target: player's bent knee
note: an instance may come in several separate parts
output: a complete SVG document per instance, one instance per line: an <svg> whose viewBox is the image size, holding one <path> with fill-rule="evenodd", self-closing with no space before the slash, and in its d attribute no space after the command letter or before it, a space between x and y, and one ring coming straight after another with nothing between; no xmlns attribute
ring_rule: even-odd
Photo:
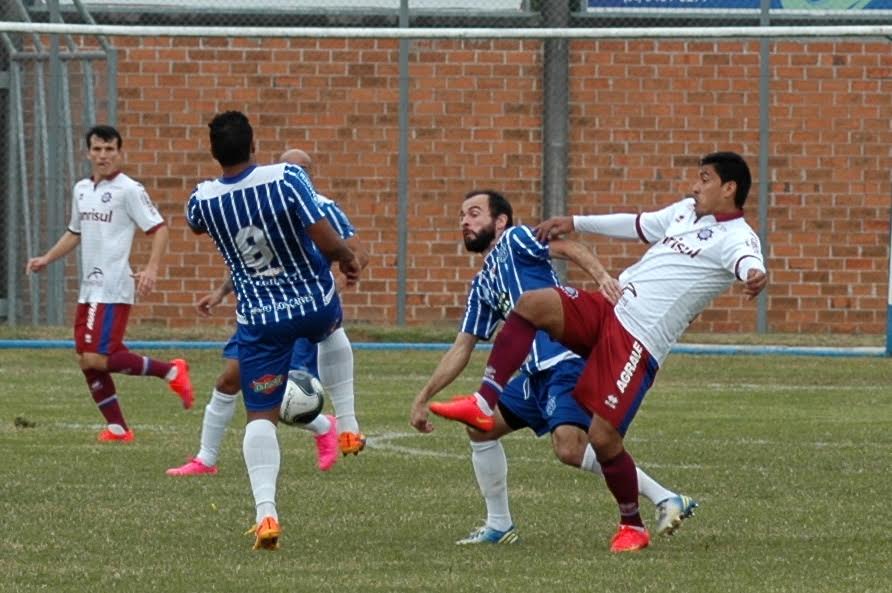
<svg viewBox="0 0 892 593"><path fill-rule="evenodd" d="M107 356L94 353L84 353L79 356L79 365L82 370L86 370L107 371Z"/></svg>
<svg viewBox="0 0 892 593"><path fill-rule="evenodd" d="M220 375L215 384L215 389L220 392L229 395L236 395L240 390L240 378L238 377L233 378L226 375Z"/></svg>

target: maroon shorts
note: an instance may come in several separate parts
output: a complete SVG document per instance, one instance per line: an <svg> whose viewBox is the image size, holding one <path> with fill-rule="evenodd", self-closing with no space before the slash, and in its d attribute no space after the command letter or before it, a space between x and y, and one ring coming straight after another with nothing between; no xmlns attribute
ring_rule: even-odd
<svg viewBox="0 0 892 593"><path fill-rule="evenodd" d="M575 399L588 411L606 420L624 436L658 370L658 364L640 342L625 330L614 313L613 306L600 294L562 287L556 289L561 297L564 319L564 333L561 344L586 358L586 364L573 393Z"/></svg>
<svg viewBox="0 0 892 593"><path fill-rule="evenodd" d="M131 305L118 303L78 303L74 327L76 353L95 353L107 355L126 349L123 343L123 339L129 316Z"/></svg>

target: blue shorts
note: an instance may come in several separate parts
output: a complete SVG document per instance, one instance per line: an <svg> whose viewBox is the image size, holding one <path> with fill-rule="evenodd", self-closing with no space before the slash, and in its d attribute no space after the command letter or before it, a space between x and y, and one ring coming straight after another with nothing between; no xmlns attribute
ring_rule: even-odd
<svg viewBox="0 0 892 593"><path fill-rule="evenodd" d="M289 370L304 370L318 378L318 361L316 344L305 338L299 338L294 345ZM226 342L223 351L223 359L238 360L238 343L235 334Z"/></svg>
<svg viewBox="0 0 892 593"><path fill-rule="evenodd" d="M531 375L520 373L510 381L503 391L499 400L499 405L507 423L513 430L528 427L540 436L553 431L560 425L573 425L587 431L591 422L591 415L580 406L571 394L585 365L585 360L575 357L561 362L550 368Z"/></svg>
<svg viewBox="0 0 892 593"><path fill-rule="evenodd" d="M296 342L300 338L305 338L314 345L337 329L340 325L342 314L339 297L337 295L327 307L309 315L266 325L239 325L234 338L237 344L240 369L240 382L245 406L248 411L263 411L278 407L282 400Z"/></svg>

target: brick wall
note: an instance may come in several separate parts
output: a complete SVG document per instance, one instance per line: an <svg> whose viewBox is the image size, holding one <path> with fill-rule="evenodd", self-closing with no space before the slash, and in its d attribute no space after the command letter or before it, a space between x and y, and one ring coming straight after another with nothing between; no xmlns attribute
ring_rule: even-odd
<svg viewBox="0 0 892 593"><path fill-rule="evenodd" d="M119 38L119 116L130 174L143 181L171 223L172 241L157 293L138 306L133 320L185 327L197 323L190 304L224 275L223 264L206 237L193 237L183 221L182 205L197 180L218 174L209 152L206 123L218 110L241 109L253 119L260 162L270 161L288 146L302 147L314 156L317 189L344 205L372 256L360 288L344 294L347 319L392 324L396 317L398 113L398 42L389 40L301 40L145 39ZM885 326L892 157L892 45L884 41L781 41L772 44L771 167L768 240L773 283L769 290L769 326L776 332L883 333ZM717 149L733 149L748 156L756 181L747 206L747 219L757 227L759 42L709 41L572 41L571 46L569 211L599 213L657 208L678 199L693 184L698 156ZM514 204L519 222L536 222L541 191L542 42L530 41L432 41L413 41L410 54L409 243L407 319L412 323L454 324L462 311L467 283L481 260L463 253L458 228L460 198L472 187L500 188ZM753 331L756 306L741 299L739 286L721 298L695 323L695 331ZM616 273L642 254L642 245L586 237ZM139 240L133 263L146 260L148 241ZM572 270L571 282L583 282Z"/></svg>

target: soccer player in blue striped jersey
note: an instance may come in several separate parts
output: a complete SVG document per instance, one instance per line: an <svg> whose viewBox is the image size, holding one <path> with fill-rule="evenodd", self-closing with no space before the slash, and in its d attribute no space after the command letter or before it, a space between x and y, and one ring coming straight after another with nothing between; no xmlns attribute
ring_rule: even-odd
<svg viewBox="0 0 892 593"><path fill-rule="evenodd" d="M339 349L346 336L336 331L341 321L341 308L329 262L337 262L349 285L356 284L361 268L356 256L325 218L308 175L299 167L289 164L255 165L253 131L246 115L234 110L216 115L209 124L211 152L222 168L222 177L199 184L187 203L186 218L194 232L209 234L227 263L238 299L236 310L241 390L247 413L243 452L255 501L254 549L276 549L281 533L275 501L280 454L276 428L295 341L302 336L320 345L320 365L326 365L326 352Z"/></svg>
<svg viewBox="0 0 892 593"><path fill-rule="evenodd" d="M321 379L336 415L320 414L312 421L299 427L314 433L317 452L317 463L320 470L327 471L335 464L339 450L343 455L356 454L364 447L366 437L360 432L355 413L353 354L348 341L338 341L343 347L328 355L329 365L320 370L317 363L317 345L302 337L295 344L289 368L304 370ZM198 453L184 464L167 470L166 474L173 477L208 475L216 475L220 447L227 428L234 414L236 401L240 391L240 377L237 340L234 334L223 348L224 367L215 382L215 386L204 413ZM363 269L368 261L368 254L358 239L354 226L335 201L317 194L320 207L336 231L357 255ZM223 283L200 299L196 305L199 314L207 318L233 289L232 280L228 275ZM312 159L305 151L290 148L281 155L278 161L298 165L312 177ZM342 327L336 332L345 333Z"/></svg>
<svg viewBox="0 0 892 593"><path fill-rule="evenodd" d="M563 240L541 244L529 226L513 226L511 205L503 196L493 190L473 190L466 195L461 212L461 227L466 250L485 255L483 265L472 281L463 319L456 339L413 402L410 418L412 426L424 433L434 430L429 418L430 400L459 376L466 366L478 341L491 339L499 325L509 315L520 296L529 290L560 285L550 259L554 257L571 260L598 282L605 297L614 301L620 296L618 283L608 275L593 253L579 243ZM506 386L492 414L480 419L489 423L481 430L468 429L472 452L472 465L487 508L486 523L457 544L513 543L518 537L509 509L507 489L507 461L499 438L520 428L530 428L538 437L550 432L555 455L564 463L600 475L600 467L585 434L592 417L572 398L572 391L584 366L584 361L540 331L522 370ZM656 504L664 533L671 533L691 511L695 503L668 490L640 470L641 492ZM691 506L684 517L666 502L684 498Z"/></svg>

